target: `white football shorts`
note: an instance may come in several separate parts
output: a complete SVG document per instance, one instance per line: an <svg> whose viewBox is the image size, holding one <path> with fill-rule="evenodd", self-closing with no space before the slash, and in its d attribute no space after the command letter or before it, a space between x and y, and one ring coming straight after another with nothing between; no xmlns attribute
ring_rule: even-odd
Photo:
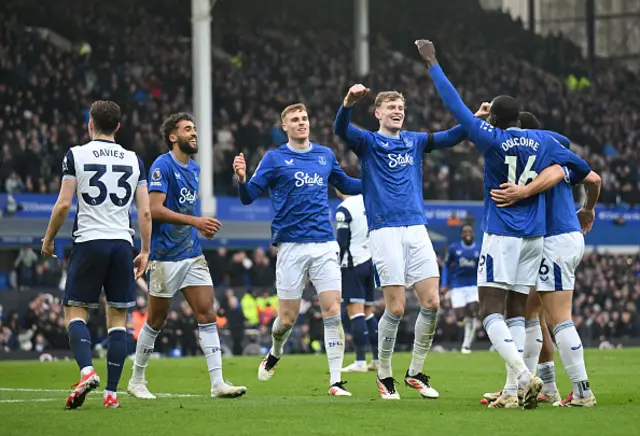
<svg viewBox="0 0 640 436"><path fill-rule="evenodd" d="M584 238L581 232L573 232L544 238L543 251L543 257L540 265L536 289L539 291L550 291L573 290L575 281L575 272L584 254Z"/></svg>
<svg viewBox="0 0 640 436"><path fill-rule="evenodd" d="M388 227L372 230L370 234L370 243L372 255L381 286L401 286L410 287L422 280L434 277L439 277L439 269L435 252L425 225L415 225L406 227Z"/></svg>
<svg viewBox="0 0 640 436"><path fill-rule="evenodd" d="M454 309L466 307L469 303L475 303L479 301L478 290L476 286L464 286L466 287L453 288L450 290L450 294L451 304Z"/></svg>
<svg viewBox="0 0 640 436"><path fill-rule="evenodd" d="M335 241L316 243L293 243L287 242L278 244L276 267L276 286L278 298L285 300L298 300L302 298L307 275L318 294L326 291L337 291L341 292L342 284L341 269L338 261L339 255L339 244Z"/></svg>
<svg viewBox="0 0 640 436"><path fill-rule="evenodd" d="M483 239L482 247L477 276L478 286L491 287L514 291L525 294L529 294L529 288L536 285L543 249L543 237L527 238L521 238L485 233Z"/></svg>
<svg viewBox="0 0 640 436"><path fill-rule="evenodd" d="M211 277L205 257L202 255L197 257L185 259L177 261L160 261L154 260L149 262L148 283L150 295L157 297L168 298L172 298L178 291L191 286L213 286Z"/></svg>

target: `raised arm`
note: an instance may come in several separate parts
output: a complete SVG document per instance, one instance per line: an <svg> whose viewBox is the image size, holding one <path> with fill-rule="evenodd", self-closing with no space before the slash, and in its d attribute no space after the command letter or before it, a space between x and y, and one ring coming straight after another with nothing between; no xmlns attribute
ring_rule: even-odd
<svg viewBox="0 0 640 436"><path fill-rule="evenodd" d="M424 142L425 140L424 152L427 153L431 151L439 149L450 148L460 143L468 137L466 130L460 124L448 130L434 133L422 134L425 135Z"/></svg>
<svg viewBox="0 0 640 436"><path fill-rule="evenodd" d="M360 156L365 150L366 145L365 138L365 132L350 124L351 109L355 103L367 94L371 90L360 84L356 84L351 87L344 99L342 104L339 109L334 124L334 130L335 134L345 141L350 149Z"/></svg>
<svg viewBox="0 0 640 436"><path fill-rule="evenodd" d="M446 131L424 134L426 136L423 140L425 141L424 152L428 153L428 152L439 149L450 148L458 144L469 137L468 136L467 132L462 125L458 125ZM477 118L485 118L489 113L490 103L482 103L482 105L474 115Z"/></svg>
<svg viewBox="0 0 640 436"><path fill-rule="evenodd" d="M332 171L329 177L329 182L337 188L343 193L349 195L356 195L362 193L362 189L361 180L359 179L349 177L340 166L334 154L333 156L333 164Z"/></svg>
<svg viewBox="0 0 640 436"><path fill-rule="evenodd" d="M568 175L563 167L559 165L553 165L546 168L529 184L522 186L511 183L504 183L500 185L500 189L492 189L490 192L491 198L496 202L498 207L505 207L510 206L522 200L545 191L555 186Z"/></svg>
<svg viewBox="0 0 640 436"><path fill-rule="evenodd" d="M495 134L495 128L475 116L465 105L454 86L450 82L447 78L439 65L435 55L435 49L432 42L425 40L417 40L416 44L421 55L429 67L429 72L436 88L443 102L447 108L464 128L467 132L469 137L482 152L486 152L492 143L491 140Z"/></svg>
<svg viewBox="0 0 640 436"><path fill-rule="evenodd" d="M246 164L243 153L234 158L233 167L238 179L239 196L243 205L248 205L255 201L269 185L274 175L274 171L271 162L271 154L267 152L257 167L252 177L247 184L246 177Z"/></svg>

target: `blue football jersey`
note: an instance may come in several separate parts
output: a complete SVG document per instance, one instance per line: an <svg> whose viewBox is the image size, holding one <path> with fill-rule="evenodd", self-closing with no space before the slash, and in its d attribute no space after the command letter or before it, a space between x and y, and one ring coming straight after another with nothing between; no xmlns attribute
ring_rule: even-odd
<svg viewBox="0 0 640 436"><path fill-rule="evenodd" d="M486 233L525 238L544 236L546 232L545 194L537 195L506 208L498 208L489 193L491 189L498 189L502 183L509 182L524 185L534 179L545 168L554 164L566 165L584 178L590 173L590 167L585 161L559 144L553 137L543 131L512 128L504 130L493 126L475 117L462 101L456 90L445 76L440 67L438 65L430 67L430 72L437 89L444 103L467 131L470 138L484 155L485 162L484 173L484 186L485 196L482 226Z"/></svg>
<svg viewBox="0 0 640 436"><path fill-rule="evenodd" d="M424 208L422 166L424 153L439 148L451 147L466 138L466 131L459 125L445 132L429 133L401 131L396 138L385 136L378 132L360 130L349 123L351 109L341 106L337 115L334 128L337 135L343 139L359 158L361 167L362 187L369 230L387 227L395 227L427 224Z"/></svg>
<svg viewBox="0 0 640 436"><path fill-rule="evenodd" d="M573 196L572 181L569 172L566 167L562 167L565 171L565 178L559 183L545 193L546 201L546 232L545 236L553 236L573 232L581 232L581 227L576 212L575 204Z"/></svg>
<svg viewBox="0 0 640 436"><path fill-rule="evenodd" d="M195 161L191 160L185 165L178 161L170 151L156 158L150 169L149 176L149 192L161 192L166 194L164 206L172 211L185 215L195 216L195 204L198 196L200 167ZM175 261L196 257L202 255L202 251L198 236L198 232L195 227L187 225L178 225L160 222L153 220L152 227L151 249L150 260Z"/></svg>
<svg viewBox="0 0 640 436"><path fill-rule="evenodd" d="M450 245L445 258L442 276L442 286L453 288L457 288L477 285L477 269L480 252L480 247L474 243L467 245L460 241Z"/></svg>
<svg viewBox="0 0 640 436"><path fill-rule="evenodd" d="M275 212L271 227L273 244L284 242L308 243L313 242L325 242L335 240L330 214L328 199L328 188L330 183L347 195L361 194L361 181L348 177L341 168L332 150L319 144L311 143L308 150L296 150L285 144L266 153L252 177L247 183L239 184L239 194L243 204L251 204L264 190L269 189L272 206Z"/></svg>

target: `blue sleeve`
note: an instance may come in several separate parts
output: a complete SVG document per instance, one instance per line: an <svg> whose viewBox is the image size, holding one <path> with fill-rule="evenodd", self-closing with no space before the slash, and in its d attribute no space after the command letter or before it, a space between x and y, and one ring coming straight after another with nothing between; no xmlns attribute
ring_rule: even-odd
<svg viewBox="0 0 640 436"><path fill-rule="evenodd" d="M147 177L145 169L144 164L140 158L141 157L137 156L139 171L138 186L143 186L147 185Z"/></svg>
<svg viewBox="0 0 640 436"><path fill-rule="evenodd" d="M570 142L569 138L565 137L565 136L553 131L543 130L541 131L549 135L557 141L562 145L568 149L570 149L571 142Z"/></svg>
<svg viewBox="0 0 640 436"><path fill-rule="evenodd" d="M340 166L334 153L331 153L333 161L333 166L332 171L329 177L329 182L337 188L341 192L347 195L356 195L362 193L362 189L361 180L347 176L346 174Z"/></svg>
<svg viewBox="0 0 640 436"><path fill-rule="evenodd" d="M267 152L257 167L251 179L246 183L238 183L239 195L242 203L246 205L250 204L261 195L263 191L269 187L274 177L275 171L273 167L273 161L271 152Z"/></svg>
<svg viewBox="0 0 640 436"><path fill-rule="evenodd" d="M584 179L584 177L582 177L573 171L569 171L569 182L572 186L580 184Z"/></svg>
<svg viewBox="0 0 640 436"><path fill-rule="evenodd" d="M336 238L340 248L339 258L341 264L345 254L349 249L351 237L350 225L352 218L348 210L343 207L339 207L336 212L336 225L337 233Z"/></svg>
<svg viewBox="0 0 640 436"><path fill-rule="evenodd" d="M451 129L445 131L432 133L418 133L420 143L424 153L428 153L434 150L446 148L450 148L460 143L468 137L466 130L461 125L457 125Z"/></svg>
<svg viewBox="0 0 640 436"><path fill-rule="evenodd" d="M355 153L360 156L366 151L366 145L365 132L350 124L351 108L345 108L342 104L338 111L334 124L334 130L335 134L346 142L348 147Z"/></svg>
<svg viewBox="0 0 640 436"><path fill-rule="evenodd" d="M580 180L576 183L579 183L586 178L591 171L591 169L588 163L574 153L561 146L554 140L553 146L551 149L551 158L554 163L567 166L568 169L574 171L575 175L574 180Z"/></svg>
<svg viewBox="0 0 640 436"><path fill-rule="evenodd" d="M161 159L157 159L152 165L149 172L150 174L149 192L161 192L167 194L168 190L170 174L169 168L167 166Z"/></svg>
<svg viewBox="0 0 640 436"><path fill-rule="evenodd" d="M473 113L468 109L460 97L457 91L447 78L439 65L428 68L436 88L443 102L447 108L460 123L467 132L470 138L480 150L484 153L493 146L494 141L497 129L485 122L475 117Z"/></svg>
<svg viewBox="0 0 640 436"><path fill-rule="evenodd" d="M453 262L453 250L452 246L449 246L444 262L442 274L442 287L448 287L451 282L451 271L452 273L451 265Z"/></svg>
<svg viewBox="0 0 640 436"><path fill-rule="evenodd" d="M74 157L72 150L69 150L66 154L63 160L62 165L62 170L63 180L69 178L76 178L76 173Z"/></svg>

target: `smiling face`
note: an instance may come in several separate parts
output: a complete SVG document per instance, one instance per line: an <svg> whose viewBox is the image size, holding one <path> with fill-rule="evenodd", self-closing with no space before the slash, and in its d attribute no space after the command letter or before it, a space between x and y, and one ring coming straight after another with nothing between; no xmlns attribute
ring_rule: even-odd
<svg viewBox="0 0 640 436"><path fill-rule="evenodd" d="M404 97L397 91L380 92L376 98L376 108L375 115L380 124L380 128L395 133L402 129L405 115L405 104Z"/></svg>
<svg viewBox="0 0 640 436"><path fill-rule="evenodd" d="M286 133L289 139L289 140L300 141L304 141L308 139L310 126L308 115L305 105L299 104L298 104L287 107L282 113L282 128Z"/></svg>
<svg viewBox="0 0 640 436"><path fill-rule="evenodd" d="M188 120L183 120L178 123L175 130L174 136L180 150L184 153L190 155L196 154L198 151L197 138L197 134L195 126L193 122Z"/></svg>

